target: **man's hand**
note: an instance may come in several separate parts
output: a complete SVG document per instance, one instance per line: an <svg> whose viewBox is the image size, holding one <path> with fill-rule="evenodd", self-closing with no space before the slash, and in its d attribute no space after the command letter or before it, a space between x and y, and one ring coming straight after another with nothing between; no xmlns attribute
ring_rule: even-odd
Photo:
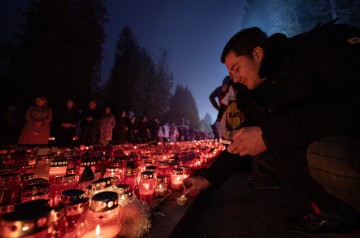
<svg viewBox="0 0 360 238"><path fill-rule="evenodd" d="M236 133L235 134L232 139L233 140L232 144L227 147L227 149L229 153L240 154L241 156L248 155L255 155L259 154L263 152L267 149L265 144L262 138L262 131L260 127L243 127Z"/></svg>
<svg viewBox="0 0 360 238"><path fill-rule="evenodd" d="M195 191L204 190L210 187L210 184L208 180L204 178L199 176L200 177L190 177L184 180L183 183L184 188L183 193L185 194L189 194Z"/></svg>

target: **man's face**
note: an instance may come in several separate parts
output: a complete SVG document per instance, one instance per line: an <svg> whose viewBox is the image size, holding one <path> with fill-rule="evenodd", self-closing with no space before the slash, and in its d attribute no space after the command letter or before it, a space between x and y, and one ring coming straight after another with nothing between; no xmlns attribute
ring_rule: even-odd
<svg viewBox="0 0 360 238"><path fill-rule="evenodd" d="M231 52L226 56L225 61L225 65L231 76L232 80L236 83L240 83L246 86L250 90L255 89L262 81L258 75L258 72L260 67L262 56L261 58L255 57L252 59L248 56L237 56L233 51L229 51Z"/></svg>

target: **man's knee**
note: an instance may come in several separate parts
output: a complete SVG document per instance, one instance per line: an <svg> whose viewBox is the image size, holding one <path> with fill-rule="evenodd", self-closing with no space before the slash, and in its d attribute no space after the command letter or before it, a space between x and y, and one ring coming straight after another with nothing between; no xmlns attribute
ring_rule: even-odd
<svg viewBox="0 0 360 238"><path fill-rule="evenodd" d="M351 205L360 209L360 137L346 136L333 136L331 137L323 138L311 144L308 148L307 153L307 157L310 176L321 185L323 186L325 190L345 203Z"/></svg>

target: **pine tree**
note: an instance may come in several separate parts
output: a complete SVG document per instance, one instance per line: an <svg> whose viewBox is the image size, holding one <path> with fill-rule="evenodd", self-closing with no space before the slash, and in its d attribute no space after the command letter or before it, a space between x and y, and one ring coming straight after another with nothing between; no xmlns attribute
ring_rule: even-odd
<svg viewBox="0 0 360 238"><path fill-rule="evenodd" d="M190 127L195 128L199 128L199 116L197 108L196 103L192 94L187 87L183 87L182 85L177 85L175 92L171 99L170 108L168 116L169 119L174 120L178 119L179 118L184 118L188 120L189 120Z"/></svg>
<svg viewBox="0 0 360 238"><path fill-rule="evenodd" d="M147 115L148 118L161 117L168 111L172 84L172 76L169 72L166 65L167 55L166 51L162 53L161 57L156 61L151 57L146 49L141 49L134 35L129 27L125 27L119 37L115 57L115 61L112 69L110 78L105 86L104 93L107 103L111 105L115 113L119 113L123 110L131 110L138 116Z"/></svg>
<svg viewBox="0 0 360 238"><path fill-rule="evenodd" d="M30 0L30 7L23 15L25 19L22 30L17 37L17 47L14 59L11 63L9 75L11 81L17 85L18 99L26 103L31 103L36 96L42 95L46 96L53 107L63 105L68 98L74 98L77 103L84 105L89 99L89 95L95 94L100 77L100 67L102 59L102 47L105 37L103 25L106 21L107 13L102 0L64 0L60 1Z"/></svg>

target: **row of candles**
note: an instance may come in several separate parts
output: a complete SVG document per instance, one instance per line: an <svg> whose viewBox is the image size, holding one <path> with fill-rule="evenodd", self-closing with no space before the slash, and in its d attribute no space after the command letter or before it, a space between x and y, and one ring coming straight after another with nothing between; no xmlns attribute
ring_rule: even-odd
<svg viewBox="0 0 360 238"><path fill-rule="evenodd" d="M33 148L19 153L19 150L2 152L2 170L0 174L0 233L5 237L21 237L25 234L29 237L115 237L120 232L123 212L124 207L134 199L138 199L148 204L157 196L163 196L169 189L178 191L182 189L183 180L189 176L194 169L198 169L207 164L223 149L221 144L215 141L197 141L195 142L160 143L155 146L145 145L129 145L68 148ZM23 214L30 210L29 217Z"/></svg>

